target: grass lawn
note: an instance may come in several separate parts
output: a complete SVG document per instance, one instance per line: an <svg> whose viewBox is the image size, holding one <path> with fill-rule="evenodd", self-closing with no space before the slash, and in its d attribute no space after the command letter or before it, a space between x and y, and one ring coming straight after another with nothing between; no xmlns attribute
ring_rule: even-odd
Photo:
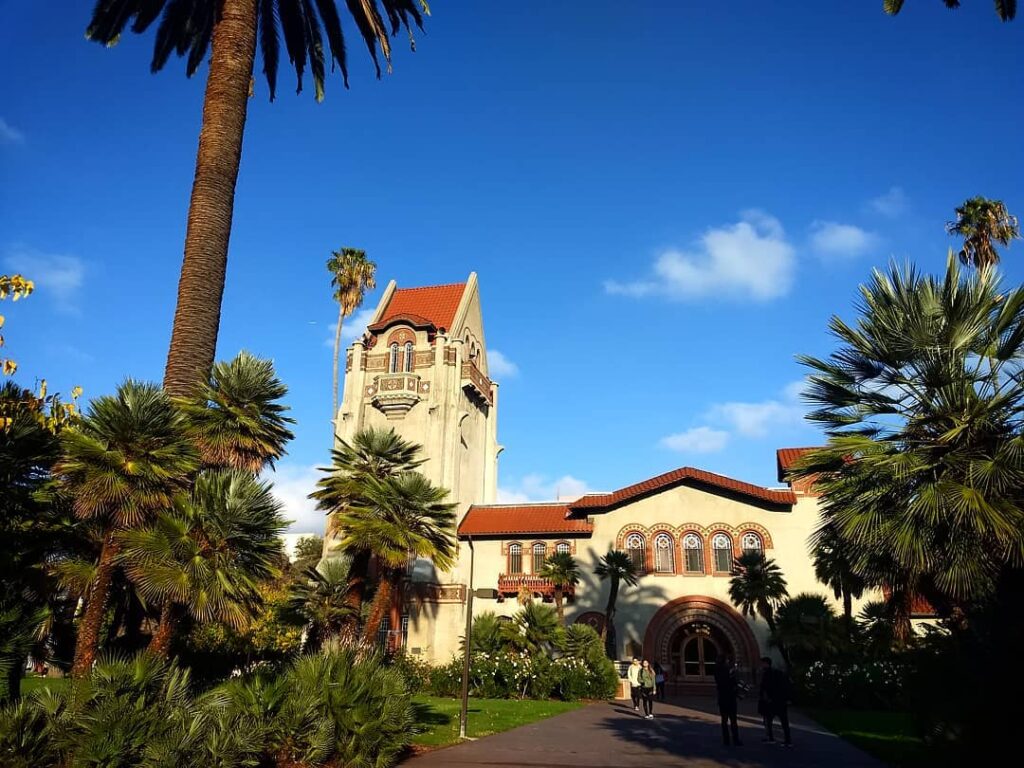
<svg viewBox="0 0 1024 768"><path fill-rule="evenodd" d="M20 691L23 696L44 688L50 688L56 691L70 684L70 678L64 678L26 677L22 679Z"/></svg>
<svg viewBox="0 0 1024 768"><path fill-rule="evenodd" d="M848 710L844 709L813 709L802 709L810 717L827 729L881 760L894 768L923 768L932 762L926 744L916 735L910 714L901 712Z"/></svg>
<svg viewBox="0 0 1024 768"><path fill-rule="evenodd" d="M576 709L582 704L574 702L482 699L470 699L468 711L468 736L481 737L497 733ZM432 748L450 745L458 741L460 700L418 695L414 697L418 721L424 731L413 738L413 746Z"/></svg>

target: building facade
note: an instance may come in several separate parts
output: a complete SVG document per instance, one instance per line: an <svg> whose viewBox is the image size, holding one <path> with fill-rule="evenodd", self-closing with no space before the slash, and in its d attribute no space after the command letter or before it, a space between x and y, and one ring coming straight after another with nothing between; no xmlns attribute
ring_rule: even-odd
<svg viewBox="0 0 1024 768"><path fill-rule="evenodd" d="M423 445L428 460L421 469L435 483L449 489L458 506L458 562L450 573L439 573L429 562L418 561L411 567L404 611L390 616L388 641L404 644L410 653L433 662L445 662L457 651L465 626L466 596L473 562L473 584L496 597L474 601L474 612L516 613L520 592L549 601L554 589L537 574L546 556L562 550L574 554L583 579L568 596L567 619L601 627L609 587L593 574L599 559L612 548L628 552L642 575L636 587L622 587L617 604L616 645L620 659L640 654L662 664L672 685L708 685L718 655L733 654L740 668L752 674L760 656L770 652L764 621L741 616L728 600L729 574L734 557L746 550L760 550L783 569L791 594L808 591L828 593L815 579L807 542L818 521L817 501L810 489L797 483L770 489L686 466L613 492L587 495L572 501L512 505L496 504L498 385L489 378L479 290L475 273L464 283L406 290L389 283L363 338L354 343L347 352L344 396L337 418L337 435L346 440L365 427L393 427L404 437ZM782 449L776 457L780 482L803 449Z"/></svg>

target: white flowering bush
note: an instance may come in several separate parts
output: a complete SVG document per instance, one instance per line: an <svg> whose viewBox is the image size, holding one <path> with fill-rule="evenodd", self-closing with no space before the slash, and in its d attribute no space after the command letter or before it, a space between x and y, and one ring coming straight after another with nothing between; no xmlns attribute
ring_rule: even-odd
<svg viewBox="0 0 1024 768"><path fill-rule="evenodd" d="M857 708L872 708L895 709L906 705L906 683L908 671L905 665L896 661L863 661L847 663L832 663L817 661L795 674L796 692L799 699L809 703Z"/></svg>

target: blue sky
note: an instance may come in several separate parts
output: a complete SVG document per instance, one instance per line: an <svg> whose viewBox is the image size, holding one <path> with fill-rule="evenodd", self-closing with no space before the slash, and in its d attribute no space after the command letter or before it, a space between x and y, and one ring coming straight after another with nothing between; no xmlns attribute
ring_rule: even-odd
<svg viewBox="0 0 1024 768"><path fill-rule="evenodd" d="M288 386L298 434L279 473L279 491L304 531L320 523L301 499L328 453L332 304L324 262L332 248L363 247L378 264L381 287L392 277L404 286L461 281L474 269L480 276L488 345L503 356L500 425L502 494L511 500L611 489L687 464L765 484L774 484L774 449L816 442L816 432L801 422L797 353L826 354L832 347L824 326L833 311L849 317L859 281L893 257L939 271L952 240L942 230L955 205L974 193L1004 199L1012 212L1023 213L1024 21L1000 25L988 2L976 0L951 13L937 0L914 0L896 20L882 15L879 3L635 3L626 13L621 2L499 4L437 1L414 55L398 40L393 74L378 83L350 28L351 91L330 80L324 104L283 87L271 105L261 81L251 102L236 204L218 356L229 357L242 348L273 358ZM31 300L5 307L7 352L21 362L20 382L46 377L52 390L83 386L88 396L109 392L124 375L160 380L169 337L200 118L205 69L188 81L178 60L156 77L147 71L153 36L128 36L110 51L83 39L89 4L6 2L0 48L5 81L0 109L0 271L23 270L39 285ZM1022 282L1024 243L1015 245L1004 263L1007 280Z"/></svg>

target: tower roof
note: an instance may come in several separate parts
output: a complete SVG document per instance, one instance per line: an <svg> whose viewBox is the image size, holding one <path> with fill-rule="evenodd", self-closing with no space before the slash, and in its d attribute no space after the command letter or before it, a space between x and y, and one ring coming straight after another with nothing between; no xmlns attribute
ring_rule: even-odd
<svg viewBox="0 0 1024 768"><path fill-rule="evenodd" d="M439 329L450 330L466 287L466 283L457 283L444 285L401 289L396 289L374 326L382 326L392 319L401 316L425 320Z"/></svg>

